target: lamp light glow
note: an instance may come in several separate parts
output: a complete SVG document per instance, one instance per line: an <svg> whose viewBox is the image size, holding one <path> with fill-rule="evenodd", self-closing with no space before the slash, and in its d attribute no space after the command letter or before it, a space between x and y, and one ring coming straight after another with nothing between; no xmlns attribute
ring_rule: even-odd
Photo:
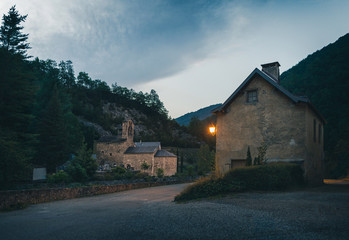
<svg viewBox="0 0 349 240"><path fill-rule="evenodd" d="M209 131L213 136L215 134L216 130L215 125L214 127L213 125L209 127Z"/></svg>

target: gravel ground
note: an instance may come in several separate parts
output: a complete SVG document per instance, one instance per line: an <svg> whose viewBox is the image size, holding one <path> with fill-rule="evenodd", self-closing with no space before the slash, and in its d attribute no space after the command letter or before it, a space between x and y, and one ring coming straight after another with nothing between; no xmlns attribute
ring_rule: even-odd
<svg viewBox="0 0 349 240"><path fill-rule="evenodd" d="M242 193L214 199L209 199L179 204L172 202L174 196L188 184L174 185L135 190L100 196L60 201L30 206L24 210L4 213L0 213L0 239L4 240L11 239L348 239L349 233L349 185L337 186L333 185L304 190L284 192L264 192Z"/></svg>

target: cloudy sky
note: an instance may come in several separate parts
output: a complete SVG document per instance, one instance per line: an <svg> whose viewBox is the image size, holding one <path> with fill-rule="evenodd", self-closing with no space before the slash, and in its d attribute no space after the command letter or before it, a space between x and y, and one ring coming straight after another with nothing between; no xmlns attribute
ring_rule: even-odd
<svg viewBox="0 0 349 240"><path fill-rule="evenodd" d="M113 83L140 91L156 90L172 118L178 117L186 113L214 104L224 102L249 74L256 67L260 68L260 64L279 61L281 65L281 71L287 70L313 52L335 41L341 36L349 32L349 1L345 0L266 0L256 1L243 0L237 1L229 0L100 0L0 0L0 14L7 13L10 7L15 4L20 14L28 14L27 20L24 24L24 32L29 33L30 55L43 59L64 60L72 60L76 72L85 71L94 79L101 79L110 85Z"/></svg>

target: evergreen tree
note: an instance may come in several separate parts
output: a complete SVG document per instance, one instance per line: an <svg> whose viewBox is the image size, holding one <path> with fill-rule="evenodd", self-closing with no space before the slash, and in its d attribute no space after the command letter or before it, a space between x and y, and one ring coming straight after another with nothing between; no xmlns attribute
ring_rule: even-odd
<svg viewBox="0 0 349 240"><path fill-rule="evenodd" d="M97 169L97 164L95 159L93 158L92 157L92 151L87 148L87 144L84 142L78 152L76 157L75 157L73 161L76 161L84 170L85 168L86 173L89 178L92 178L95 173Z"/></svg>
<svg viewBox="0 0 349 240"><path fill-rule="evenodd" d="M72 63L69 59L68 61L61 61L59 64L59 76L58 76L61 83L62 84L68 88L71 88L75 86L75 79L73 67Z"/></svg>
<svg viewBox="0 0 349 240"><path fill-rule="evenodd" d="M246 166L251 166L252 164L252 159L250 151L250 147L248 146L247 154L246 161Z"/></svg>
<svg viewBox="0 0 349 240"><path fill-rule="evenodd" d="M2 25L0 31L0 38L1 46L11 53L15 54L19 54L25 57L27 57L26 53L27 49L30 49L29 45L30 44L26 42L28 38L28 34L24 34L20 31L24 28L21 25L22 22L25 22L27 15L20 15L16 9L15 5L10 8L8 15L4 14L2 20Z"/></svg>
<svg viewBox="0 0 349 240"><path fill-rule="evenodd" d="M24 62L21 56L10 54L6 49L0 49L0 183L6 183L30 178L30 161L34 154L34 148L31 144L35 141L35 136L29 129L30 124L33 120L32 110L34 103L34 96L36 91L36 87L33 76L26 62Z"/></svg>
<svg viewBox="0 0 349 240"><path fill-rule="evenodd" d="M46 108L43 113L42 117L39 131L40 135L40 141L37 160L38 160L38 164L42 164L46 166L49 173L55 172L56 167L66 162L69 158L69 154L68 135L67 128L64 117L61 102L59 98L57 87L58 86L54 85L51 98L48 103Z"/></svg>

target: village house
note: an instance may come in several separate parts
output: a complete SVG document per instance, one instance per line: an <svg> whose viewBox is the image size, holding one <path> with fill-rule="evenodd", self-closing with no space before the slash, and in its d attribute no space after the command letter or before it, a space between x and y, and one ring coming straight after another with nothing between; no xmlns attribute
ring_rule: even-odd
<svg viewBox="0 0 349 240"><path fill-rule="evenodd" d="M230 169L246 165L246 159L248 148L250 149L253 160L258 154L258 147L263 145L267 147L266 156L266 163L277 162L285 162L298 163L303 166L306 181L311 184L317 184L322 183L323 163L324 156L323 145L323 127L326 121L315 108L307 97L300 97L294 95L282 87L279 83L279 62L270 63L262 65L262 71L256 68L224 103L218 108L213 111L217 115L216 134L216 168L218 172L225 173Z"/></svg>
<svg viewBox="0 0 349 240"><path fill-rule="evenodd" d="M134 142L134 125L131 119L123 123L122 128L122 133L118 136L104 136L96 143L96 153L98 164L101 166L106 165L112 167L120 166L137 171L141 170L152 176L156 175L159 168L164 169L164 176L173 176L177 171L177 156L165 150L161 150L161 142ZM142 164L148 165L148 169L142 169Z"/></svg>

